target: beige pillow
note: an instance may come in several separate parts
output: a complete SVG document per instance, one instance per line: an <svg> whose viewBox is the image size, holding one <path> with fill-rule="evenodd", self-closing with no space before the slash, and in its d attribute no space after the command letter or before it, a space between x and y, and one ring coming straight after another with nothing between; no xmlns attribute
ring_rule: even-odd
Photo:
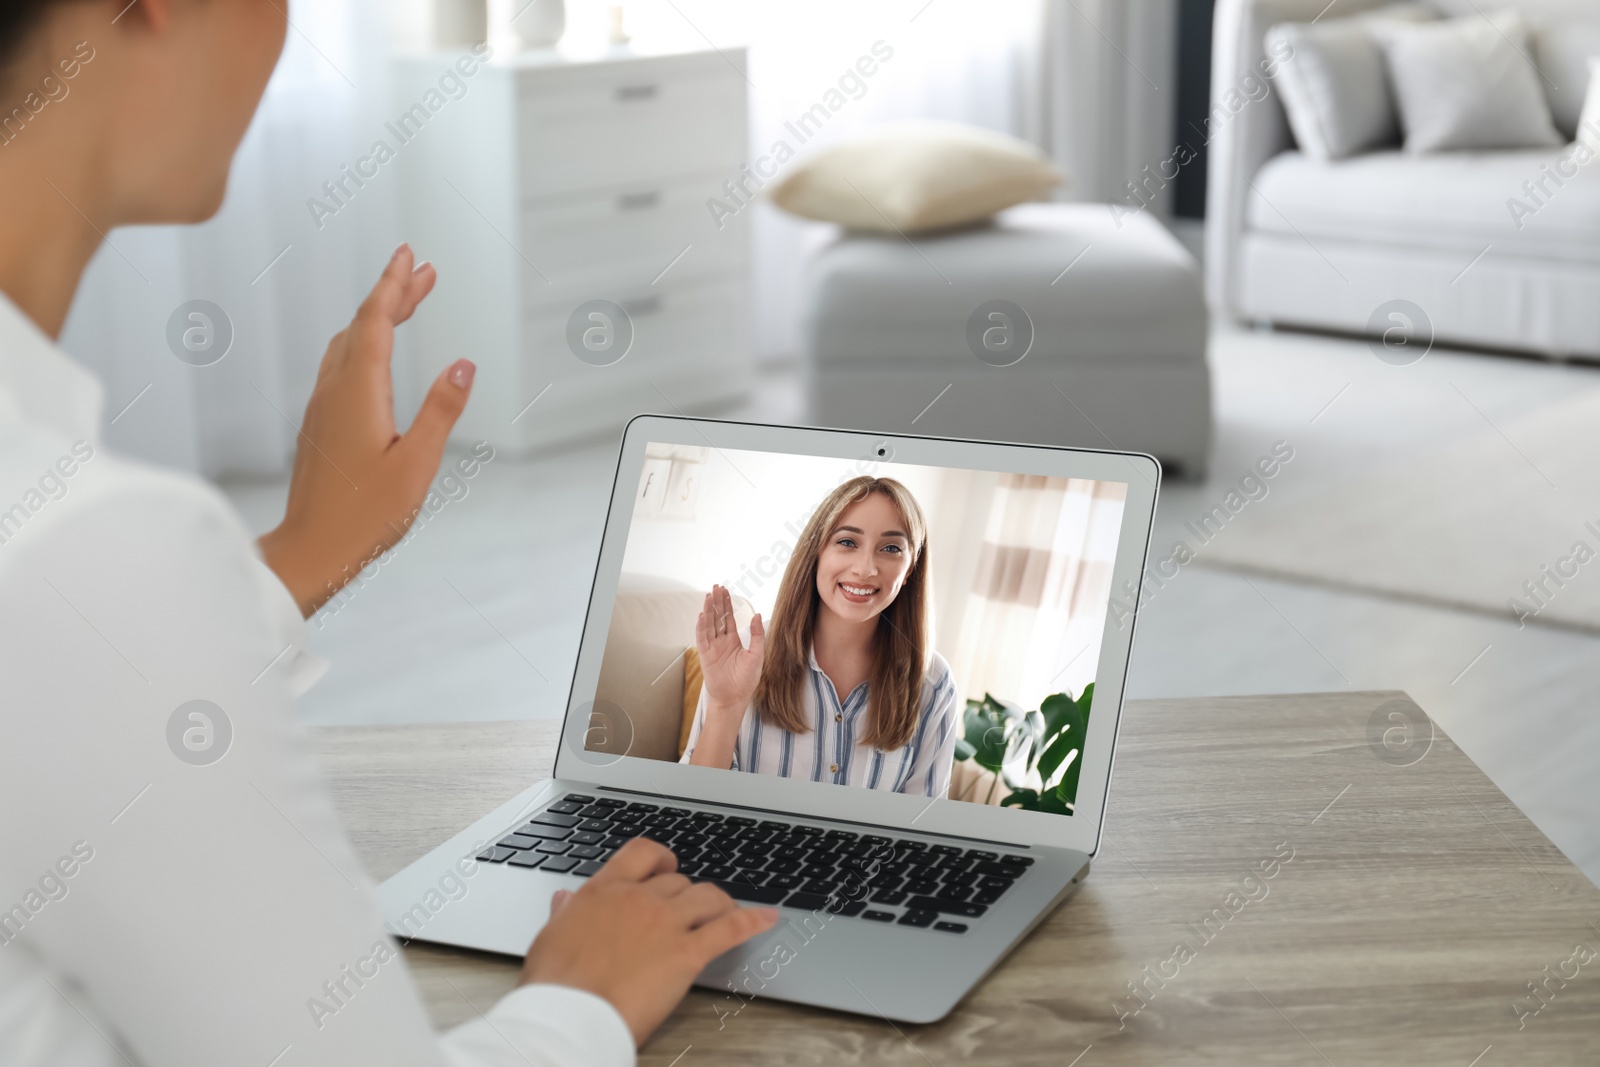
<svg viewBox="0 0 1600 1067"><path fill-rule="evenodd" d="M908 232L949 227L984 219L1009 206L1039 198L1063 182L1062 174L1034 147L1013 137L956 123L923 120L881 125L868 134L833 145L799 164L767 193L774 204L795 215L857 229Z"/></svg>

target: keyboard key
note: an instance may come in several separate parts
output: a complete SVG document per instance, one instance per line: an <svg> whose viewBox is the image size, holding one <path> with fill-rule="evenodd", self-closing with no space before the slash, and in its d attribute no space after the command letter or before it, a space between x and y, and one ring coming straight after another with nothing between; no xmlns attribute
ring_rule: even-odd
<svg viewBox="0 0 1600 1067"><path fill-rule="evenodd" d="M989 862L981 862L974 865L972 869L975 874L982 876L996 876L1014 879L1023 873L1024 868L1016 864Z"/></svg>
<svg viewBox="0 0 1600 1067"><path fill-rule="evenodd" d="M901 905L907 899L907 894L902 891L880 890L872 895L871 899L872 903L894 906Z"/></svg>
<svg viewBox="0 0 1600 1067"><path fill-rule="evenodd" d="M829 903L826 909L829 913L847 917L853 917L862 913L866 906L865 902L842 899L836 898Z"/></svg>
<svg viewBox="0 0 1600 1067"><path fill-rule="evenodd" d="M804 880L796 875L785 873L776 873L769 876L766 884L770 887L787 890L798 888Z"/></svg>
<svg viewBox="0 0 1600 1067"><path fill-rule="evenodd" d="M898 921L898 925L906 925L914 927L926 928L938 919L938 913L934 911L918 910L907 910Z"/></svg>
<svg viewBox="0 0 1600 1067"><path fill-rule="evenodd" d="M602 806L598 804L594 804L587 807L577 815L584 819L603 819L614 818L617 814L614 810Z"/></svg>
<svg viewBox="0 0 1600 1067"><path fill-rule="evenodd" d="M987 906L925 896L914 896L906 902L908 908L920 911L936 911L971 918L981 917L987 910Z"/></svg>
<svg viewBox="0 0 1600 1067"><path fill-rule="evenodd" d="M946 875L942 880L945 887L970 887L980 882L980 876L971 872L955 872Z"/></svg>
<svg viewBox="0 0 1600 1067"><path fill-rule="evenodd" d="M1008 864L1012 864L1025 867L1030 866L1035 862L1034 857L1008 854L1000 858L1002 862Z"/></svg>
<svg viewBox="0 0 1600 1067"><path fill-rule="evenodd" d="M544 859L543 870L559 873L564 873L572 870L579 864L578 860L565 856L555 856Z"/></svg>
<svg viewBox="0 0 1600 1067"><path fill-rule="evenodd" d="M537 852L516 852L507 862L509 866L514 866L531 868L540 866L547 860L552 859Z"/></svg>
<svg viewBox="0 0 1600 1067"><path fill-rule="evenodd" d="M621 847L627 842L628 837L618 834L614 834L606 837L602 843L604 847L611 851Z"/></svg>
<svg viewBox="0 0 1600 1067"><path fill-rule="evenodd" d="M559 855L567 853L573 846L566 842L545 841L540 843L535 851L542 854L551 855Z"/></svg>
<svg viewBox="0 0 1600 1067"><path fill-rule="evenodd" d="M904 887L907 892L916 895L930 895L938 890L939 885L935 880L924 878L912 878L907 881Z"/></svg>
<svg viewBox="0 0 1600 1067"><path fill-rule="evenodd" d="M493 846L478 854L476 858L481 861L496 863L501 863L517 853L517 850L498 846Z"/></svg>
<svg viewBox="0 0 1600 1067"><path fill-rule="evenodd" d="M593 860L604 854L605 850L591 846L579 846L571 849L566 855L581 860Z"/></svg>
<svg viewBox="0 0 1600 1067"><path fill-rule="evenodd" d="M822 895L806 892L794 892L783 902L784 906L814 911L821 910L827 905L827 898Z"/></svg>
<svg viewBox="0 0 1600 1067"><path fill-rule="evenodd" d="M731 879L736 870L730 865L717 863L702 868L699 877L708 880L724 880Z"/></svg>
<svg viewBox="0 0 1600 1067"><path fill-rule="evenodd" d="M603 867L603 863L594 860L590 860L579 864L571 873L578 876L587 877L591 876L599 872Z"/></svg>
<svg viewBox="0 0 1600 1067"><path fill-rule="evenodd" d="M704 865L700 861L680 858L677 869L679 873L687 877L693 878L697 876Z"/></svg>
<svg viewBox="0 0 1600 1067"><path fill-rule="evenodd" d="M977 888L984 889L996 889L1003 891L1011 887L1014 883L1013 879L995 876L989 876L981 879L977 884Z"/></svg>
<svg viewBox="0 0 1600 1067"><path fill-rule="evenodd" d="M576 803L571 803L564 801L560 801L545 810L551 813L571 815L579 812L583 809L584 805Z"/></svg>
<svg viewBox="0 0 1600 1067"><path fill-rule="evenodd" d="M959 886L945 886L932 895L944 900L955 902L964 902L970 899L972 892L970 888Z"/></svg>
<svg viewBox="0 0 1600 1067"><path fill-rule="evenodd" d="M746 817L730 816L722 820L727 825L733 826L752 827L757 825L756 820Z"/></svg>
<svg viewBox="0 0 1600 1067"><path fill-rule="evenodd" d="M566 828L536 824L528 824L517 831L517 836L529 836L549 840L565 840L572 836L573 831Z"/></svg>
<svg viewBox="0 0 1600 1067"><path fill-rule="evenodd" d="M573 827L578 825L581 820L575 815L558 813L547 811L535 817L532 822L536 824L550 825L561 827Z"/></svg>
<svg viewBox="0 0 1600 1067"><path fill-rule="evenodd" d="M607 835L598 832L583 831L574 834L570 840L572 844L588 846L598 844L606 840Z"/></svg>
<svg viewBox="0 0 1600 1067"><path fill-rule="evenodd" d="M1003 894L1004 890L998 890L984 889L976 892L972 898L972 903L984 905L996 904Z"/></svg>
<svg viewBox="0 0 1600 1067"><path fill-rule="evenodd" d="M520 850L530 849L539 843L539 838L517 834L513 834L497 843L499 847Z"/></svg>
<svg viewBox="0 0 1600 1067"><path fill-rule="evenodd" d="M789 895L787 890L768 886L757 886L735 881L705 880L710 884L715 884L736 900L767 905L775 905L783 902L785 897Z"/></svg>
<svg viewBox="0 0 1600 1067"><path fill-rule="evenodd" d="M609 808L622 808L626 806L625 802L619 799L611 798L601 798L595 801L596 805Z"/></svg>
<svg viewBox="0 0 1600 1067"><path fill-rule="evenodd" d="M865 920L880 922L893 922L895 918L894 914L890 912L871 910L864 910L860 917Z"/></svg>
<svg viewBox="0 0 1600 1067"><path fill-rule="evenodd" d="M665 814L677 817L684 817L693 814L688 809L676 807L664 807L660 810Z"/></svg>
<svg viewBox="0 0 1600 1067"><path fill-rule="evenodd" d="M966 924L947 921L939 921L933 924L935 930L953 933L964 933L968 928Z"/></svg>
<svg viewBox="0 0 1600 1067"><path fill-rule="evenodd" d="M997 854L992 852L976 850L970 850L965 853L967 860L992 862L998 859Z"/></svg>
<svg viewBox="0 0 1600 1067"><path fill-rule="evenodd" d="M610 832L612 825L610 820L602 818L588 818L577 825L579 830L592 832L597 831Z"/></svg>
<svg viewBox="0 0 1600 1067"><path fill-rule="evenodd" d="M754 870L740 869L735 871L731 880L743 884L755 886L763 885L768 877L766 873Z"/></svg>
<svg viewBox="0 0 1600 1067"><path fill-rule="evenodd" d="M568 794L563 798L563 802L572 803L592 804L596 798L587 795L579 794Z"/></svg>
<svg viewBox="0 0 1600 1067"><path fill-rule="evenodd" d="M840 888L840 884L833 880L822 878L814 878L809 880L801 887L805 892L819 894L826 896L834 893Z"/></svg>
<svg viewBox="0 0 1600 1067"><path fill-rule="evenodd" d="M962 855L962 849L952 846L940 844L931 846L929 851L936 854L951 856L958 856Z"/></svg>

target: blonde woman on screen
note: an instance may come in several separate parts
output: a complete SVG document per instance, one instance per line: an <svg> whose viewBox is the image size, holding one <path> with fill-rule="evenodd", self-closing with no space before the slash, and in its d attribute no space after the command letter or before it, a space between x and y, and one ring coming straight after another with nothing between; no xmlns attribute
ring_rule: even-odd
<svg viewBox="0 0 1600 1067"><path fill-rule="evenodd" d="M889 478L858 477L841 484L815 509L785 570L773 610L770 636L759 614L752 619L748 649L737 633L729 591L719 584L707 596L695 630L704 683L682 763L934 797L947 796L959 723L957 691L947 662L931 648L927 524L919 505L904 484Z"/></svg>

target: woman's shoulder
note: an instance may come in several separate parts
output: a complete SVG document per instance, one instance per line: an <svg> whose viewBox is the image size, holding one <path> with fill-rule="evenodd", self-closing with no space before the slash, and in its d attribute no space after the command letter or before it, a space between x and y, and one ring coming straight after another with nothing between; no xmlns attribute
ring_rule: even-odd
<svg viewBox="0 0 1600 1067"><path fill-rule="evenodd" d="M937 650L930 650L927 666L924 672L924 692L937 692L947 686L953 678L953 671L948 662Z"/></svg>

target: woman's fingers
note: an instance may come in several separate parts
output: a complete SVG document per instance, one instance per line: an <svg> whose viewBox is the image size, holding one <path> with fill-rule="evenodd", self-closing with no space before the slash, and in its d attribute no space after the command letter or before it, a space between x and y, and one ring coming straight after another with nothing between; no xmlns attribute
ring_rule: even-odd
<svg viewBox="0 0 1600 1067"><path fill-rule="evenodd" d="M773 927L780 917L776 908L736 908L702 926L690 936L702 959L708 962L732 948Z"/></svg>
<svg viewBox="0 0 1600 1067"><path fill-rule="evenodd" d="M424 262L413 269L408 276L394 323L398 325L408 320L421 302L432 290L437 280L437 273L431 262Z"/></svg>
<svg viewBox="0 0 1600 1067"><path fill-rule="evenodd" d="M738 907L725 891L710 883L699 883L691 886L675 897L673 903L690 928L696 928Z"/></svg>
<svg viewBox="0 0 1600 1067"><path fill-rule="evenodd" d="M750 625L750 643L749 652L753 655L758 657L762 655L764 647L764 624L759 613L752 617Z"/></svg>
<svg viewBox="0 0 1600 1067"><path fill-rule="evenodd" d="M564 889L557 891L552 898L550 908L550 914L552 918L557 915L571 897L572 891Z"/></svg>
<svg viewBox="0 0 1600 1067"><path fill-rule="evenodd" d="M677 897L689 889L691 885L689 878L676 872L658 874L645 880L643 884L645 889L663 898L669 899Z"/></svg>
<svg viewBox="0 0 1600 1067"><path fill-rule="evenodd" d="M634 838L621 847L591 879L591 883L618 881L642 882L659 874L675 872L677 868L676 857L666 846L646 838Z"/></svg>
<svg viewBox="0 0 1600 1067"><path fill-rule="evenodd" d="M460 359L447 368L436 378L411 426L402 438L403 447L415 454L430 478L437 469L450 432L462 413L469 397L476 367L470 360Z"/></svg>

